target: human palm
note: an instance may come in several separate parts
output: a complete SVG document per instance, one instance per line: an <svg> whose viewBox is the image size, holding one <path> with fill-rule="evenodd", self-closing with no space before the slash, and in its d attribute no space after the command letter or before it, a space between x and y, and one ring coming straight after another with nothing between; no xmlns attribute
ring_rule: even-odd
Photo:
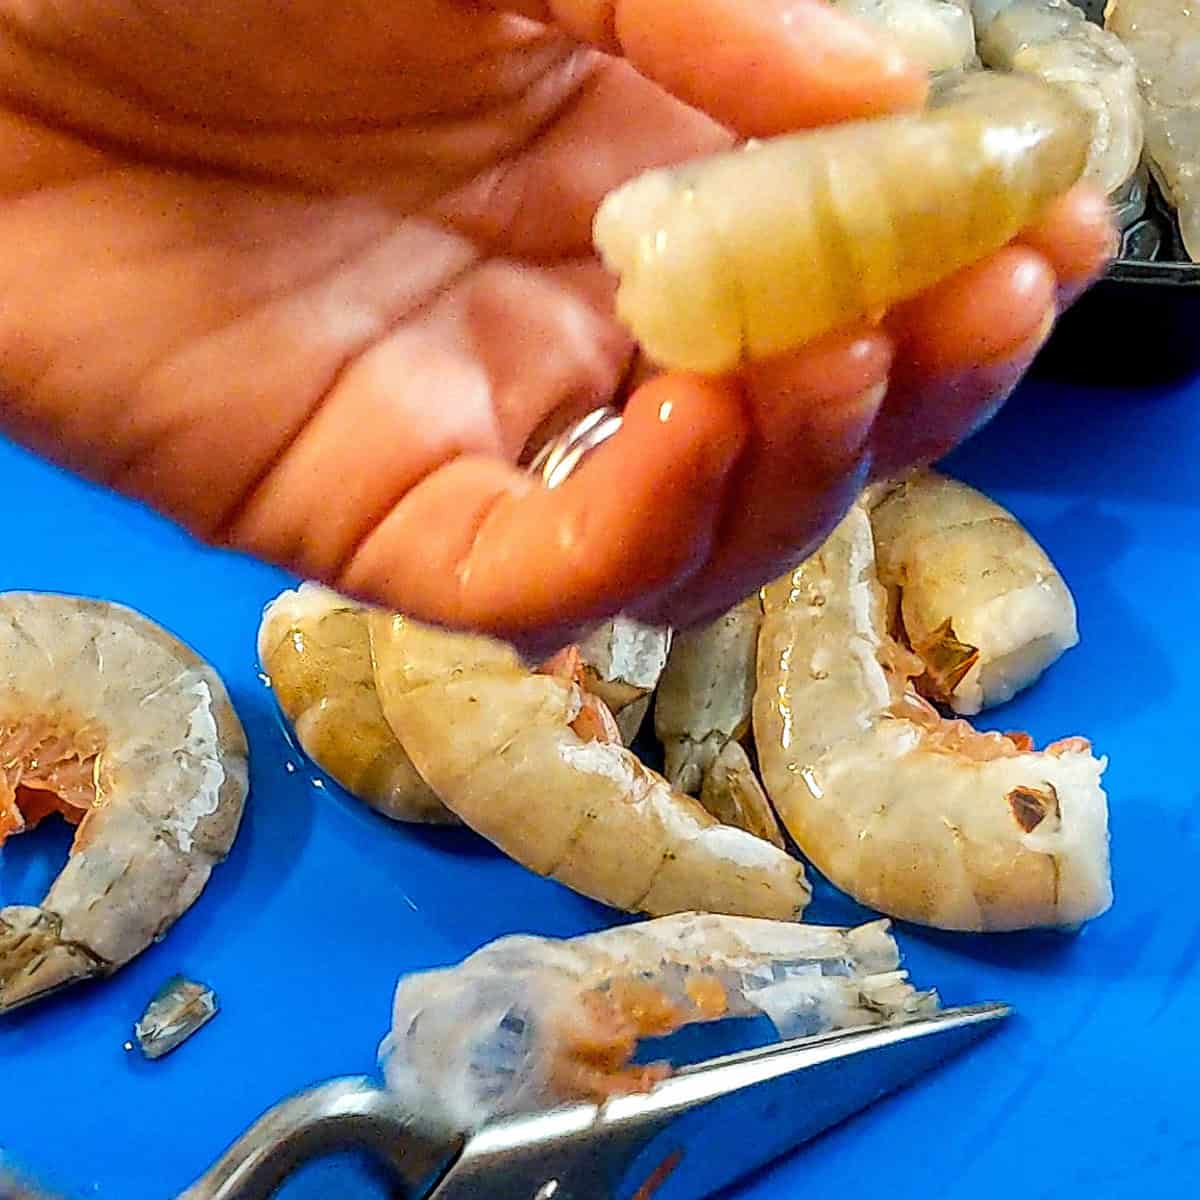
<svg viewBox="0 0 1200 1200"><path fill-rule="evenodd" d="M729 380L658 378L634 394L623 431L563 487L549 494L530 484L514 465L558 421L617 396L635 365L635 348L612 314L612 282L590 251L590 219L603 194L640 170L725 146L735 134L762 134L919 102L921 79L890 51L811 0L627 0L616 15L599 0L556 3L557 24L537 0L520 0L529 17L459 0L410 0L393 6L93 0L79 3L0 3L0 188L0 416L9 433L54 459L159 508L208 541L240 548L415 615L551 644L577 625L623 608L680 623L706 614L754 587L826 531L866 476L944 450L1014 383L1041 335L1056 285L1085 278L1101 262L1107 230L1092 197L1072 196L1042 230L898 313L888 327L850 331ZM743 86L751 64L762 87Z"/></svg>

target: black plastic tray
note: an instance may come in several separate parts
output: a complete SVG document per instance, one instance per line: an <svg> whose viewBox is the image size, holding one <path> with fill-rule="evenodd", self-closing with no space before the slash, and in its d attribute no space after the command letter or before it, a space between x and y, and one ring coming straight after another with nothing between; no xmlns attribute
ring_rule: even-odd
<svg viewBox="0 0 1200 1200"><path fill-rule="evenodd" d="M1189 261L1184 251L1175 219L1155 185L1150 180L1145 214L1124 232L1121 254L1110 266L1104 277L1065 314L1034 366L1034 373L1078 381L1124 386L1156 386L1200 372L1200 264ZM1073 0L1095 23L1102 23L1105 0Z"/></svg>

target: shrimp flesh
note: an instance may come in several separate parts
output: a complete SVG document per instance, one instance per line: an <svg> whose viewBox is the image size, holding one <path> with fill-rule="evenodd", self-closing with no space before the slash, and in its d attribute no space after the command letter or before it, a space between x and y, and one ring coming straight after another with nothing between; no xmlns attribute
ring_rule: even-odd
<svg viewBox="0 0 1200 1200"><path fill-rule="evenodd" d="M593 239L605 263L619 275L618 313L651 358L667 368L716 373L793 348L836 328L873 317L1003 246L1079 179L1086 163L1090 126L1066 92L1020 74L970 72L936 91L926 112L861 121L773 139L689 164L648 172L605 197L594 220Z"/></svg>
<svg viewBox="0 0 1200 1200"><path fill-rule="evenodd" d="M833 0L833 6L864 22L883 28L908 57L925 65L931 74L967 70L976 65L976 40L971 8L967 0Z"/></svg>
<svg viewBox="0 0 1200 1200"><path fill-rule="evenodd" d="M726 744L739 739L748 731L755 685L755 655L762 612L760 599L755 593L706 626L676 634L656 693L654 721L657 736L663 747L665 760L664 774L674 787L689 794L699 793L705 775Z"/></svg>
<svg viewBox="0 0 1200 1200"><path fill-rule="evenodd" d="M671 632L664 628L645 625L622 615L606 622L578 645L582 668L582 681L587 689L602 700L612 713L626 745L634 740L649 708L654 690L663 672L671 642Z"/></svg>
<svg viewBox="0 0 1200 1200"><path fill-rule="evenodd" d="M603 1100L620 1093L643 1091L671 1073L669 1064L629 1065L640 1038L663 1036L685 1025L737 1017L767 1016L781 1037L809 1036L843 1027L896 1023L938 1009L937 994L916 991L899 968L900 954L885 920L850 929L686 913L563 940L511 935L485 946L456 966L402 977L394 995L392 1029L379 1047L386 1085L402 1098L411 1097L413 1114L432 1124L468 1131L496 1118L535 1111L573 1100Z"/></svg>
<svg viewBox="0 0 1200 1200"><path fill-rule="evenodd" d="M443 801L466 824L529 869L615 908L657 916L691 909L792 920L801 914L811 895L800 863L776 847L746 832L719 824L695 800L675 791L622 745L605 706L568 675L530 672L506 643L429 628L397 614L371 613L370 626L378 692L385 716L419 771Z"/></svg>
<svg viewBox="0 0 1200 1200"><path fill-rule="evenodd" d="M1046 552L1008 511L968 485L927 470L905 480L870 511L879 579L888 591L909 644L925 663L926 673L917 683L921 691L966 716L1006 701L1031 683L1078 640L1075 600Z"/></svg>
<svg viewBox="0 0 1200 1200"><path fill-rule="evenodd" d="M1174 0L1110 0L1105 12L1105 26L1127 46L1137 63L1139 88L1144 105L1146 151L1151 170L1166 198L1177 212L1184 248L1193 261L1200 261L1200 71L1196 68L1200 50L1200 8Z"/></svg>
<svg viewBox="0 0 1200 1200"><path fill-rule="evenodd" d="M869 515L857 504L814 556L764 591L765 616L759 644L759 686L755 701L754 730L763 779L780 818L804 854L832 883L869 907L899 918L941 928L975 931L1074 926L1105 911L1111 903L1106 799L1099 780L1107 762L1095 758L1082 738L1067 738L1037 752L1028 736L976 732L963 720L945 720L907 682L922 671L921 662L887 635L885 593L877 579Z"/></svg>
<svg viewBox="0 0 1200 1200"><path fill-rule="evenodd" d="M1131 177L1139 163L1143 142L1142 108L1137 85L1137 72L1133 56L1115 35L1088 20L1083 11L1069 0L974 0L973 6L980 56L985 66L1024 73L1065 88L1088 118L1091 126L1090 146L1084 178L1095 182L1111 195Z"/></svg>
<svg viewBox="0 0 1200 1200"><path fill-rule="evenodd" d="M258 657L282 712L303 751L345 790L383 815L395 821L434 824L459 823L420 776L384 718L376 692L366 610L352 600L307 581L296 590L285 591L265 608L258 635Z"/></svg>
<svg viewBox="0 0 1200 1200"><path fill-rule="evenodd" d="M11 1010L78 981L115 972L165 933L199 897L215 864L226 856L238 831L248 786L246 737L219 676L187 646L139 614L117 604L65 596L14 592L0 595L0 633L5 679L0 704L0 842L57 811L78 827L68 861L40 905L0 908L0 1012Z"/></svg>

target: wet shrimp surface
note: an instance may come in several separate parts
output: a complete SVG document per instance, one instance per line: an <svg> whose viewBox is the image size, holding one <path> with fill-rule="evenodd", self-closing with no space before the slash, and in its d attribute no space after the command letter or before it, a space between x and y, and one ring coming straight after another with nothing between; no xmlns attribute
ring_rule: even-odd
<svg viewBox="0 0 1200 1200"><path fill-rule="evenodd" d="M1020 1018L957 1062L831 1134L722 1200L828 1195L981 1200L1131 1200L1194 1174L1200 1062L1189 1054L1200 997L1200 915L1184 887L1200 858L1200 788L1191 749L1200 742L1200 711L1193 694L1200 649L1191 634L1200 584L1200 384L1168 393L1071 392L1032 384L947 468L1012 511L1052 556L1077 599L1080 643L1019 698L980 719L986 729L1028 729L1041 745L1070 728L1087 734L1108 754L1115 906L1075 938L1054 934L965 936L894 927L912 981L937 988L945 1005L1000 998L1016 1004ZM258 1114L289 1092L334 1075L372 1071L399 973L454 963L506 933L574 937L622 918L529 873L463 830L399 828L346 797L289 745L271 696L258 678L254 638L264 605L294 580L239 558L202 551L173 528L0 445L0 489L11 510L0 587L93 594L134 607L193 646L225 679L251 743L251 792L240 836L200 900L168 934L113 977L0 1019L0 1163L11 1157L60 1190L90 1200L159 1200L182 1189ZM151 1063L132 1042L133 1025L163 981L179 973L212 986L222 1012L170 1055ZM63 864L71 832L57 815L0 850L0 905L37 900ZM283 1200L384 1196L352 1163L338 1162L310 1171L282 1192ZM817 893L805 916L815 923L846 925L872 919L811 874ZM698 1057L712 1044L700 1025L688 1031L687 1056ZM723 1022L750 1036L756 1023Z"/></svg>

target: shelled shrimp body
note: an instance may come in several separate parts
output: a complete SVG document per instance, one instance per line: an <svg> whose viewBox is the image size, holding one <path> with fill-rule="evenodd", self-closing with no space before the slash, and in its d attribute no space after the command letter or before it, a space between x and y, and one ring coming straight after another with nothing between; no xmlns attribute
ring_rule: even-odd
<svg viewBox="0 0 1200 1200"><path fill-rule="evenodd" d="M604 198L595 219L592 237L605 262L619 277L617 312L652 359L667 368L717 373L792 348L836 328L873 317L1003 246L1079 179L1087 161L1090 125L1066 92L1022 75L972 71L937 91L928 110L777 138L675 168L650 171Z"/></svg>
<svg viewBox="0 0 1200 1200"><path fill-rule="evenodd" d="M888 589L910 645L924 661L926 670L918 685L926 695L967 716L1005 701L1032 682L1078 640L1075 601L1046 552L1009 512L968 485L927 470L903 480L870 510L880 582Z"/></svg>
<svg viewBox="0 0 1200 1200"><path fill-rule="evenodd" d="M693 909L794 920L805 909L810 893L801 865L777 847L750 834L718 823L694 799L677 792L622 745L607 709L572 677L528 670L509 646L492 640L435 630L395 614L371 613L370 626L377 685L383 712L424 779L465 823L528 868L615 908L660 915Z"/></svg>
<svg viewBox="0 0 1200 1200"><path fill-rule="evenodd" d="M325 588L307 582L278 596L264 611L258 634L258 658L281 710L305 753L343 788L385 816L398 821L437 824L459 823L417 772L385 720L376 692L366 611L355 602Z"/></svg>
<svg viewBox="0 0 1200 1200"><path fill-rule="evenodd" d="M885 593L877 578L870 521L864 508L856 505L817 553L789 575L765 589L754 728L763 781L781 819L805 855L836 886L875 910L926 925L972 931L1074 926L1104 912L1111 903L1106 798L1100 782L1105 762L1094 757L1083 738L1067 738L1037 752L1025 735L980 734L963 721L945 720L913 690L908 680L924 671L919 659L887 635Z"/></svg>
<svg viewBox="0 0 1200 1200"><path fill-rule="evenodd" d="M640 1039L668 1034L684 1025L733 1017L768 1016L782 1037L805 1036L848 1026L890 1023L937 1009L936 993L915 991L899 968L899 951L885 921L848 929L686 913L565 940L513 935L484 946L457 966L403 977L395 991L392 1029L379 1051L388 1086L402 1097L411 1096L415 1114L457 1129L472 1129L494 1118L534 1111L575 1099L597 1099L647 1088L669 1073L669 1067L628 1065Z"/></svg>
<svg viewBox="0 0 1200 1200"><path fill-rule="evenodd" d="M1024 73L1066 89L1087 117L1091 132L1084 177L1095 182L1111 195L1132 176L1138 165L1143 145L1142 105L1138 94L1136 66L1132 55L1116 36L1088 20L1083 11L1069 0L974 0L974 14L980 56L985 66Z"/></svg>
<svg viewBox="0 0 1200 1200"><path fill-rule="evenodd" d="M1193 261L1200 261L1200 73L1196 66L1200 50L1200 8L1173 0L1110 0L1105 11L1105 26L1127 46L1137 63L1139 88L1144 104L1146 153L1153 173L1169 203L1176 209L1185 250Z"/></svg>
<svg viewBox="0 0 1200 1200"><path fill-rule="evenodd" d="M833 0L833 6L860 20L882 28L908 57L925 65L932 74L964 70L976 65L976 39L970 4L965 0Z"/></svg>
<svg viewBox="0 0 1200 1200"><path fill-rule="evenodd" d="M144 617L118 604L49 594L11 593L0 595L3 688L0 697L0 842L57 811L78 828L68 861L40 905L0 908L0 1013L87 978L111 974L158 939L199 898L214 865L228 853L238 830L248 787L246 739L220 678L193 651Z"/></svg>

